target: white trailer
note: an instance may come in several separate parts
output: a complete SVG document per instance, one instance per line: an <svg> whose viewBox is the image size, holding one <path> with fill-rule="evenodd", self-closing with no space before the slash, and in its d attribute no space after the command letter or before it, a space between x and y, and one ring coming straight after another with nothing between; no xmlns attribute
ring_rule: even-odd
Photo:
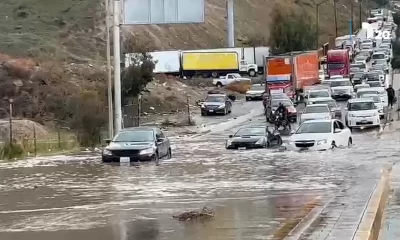
<svg viewBox="0 0 400 240"><path fill-rule="evenodd" d="M180 73L181 63L180 65L181 51L155 51L157 52L152 52L148 53L152 56L154 63L155 61L155 66L154 73L178 74ZM134 57L136 53L128 53L130 54L125 54L125 67L131 66L132 62L132 57Z"/></svg>

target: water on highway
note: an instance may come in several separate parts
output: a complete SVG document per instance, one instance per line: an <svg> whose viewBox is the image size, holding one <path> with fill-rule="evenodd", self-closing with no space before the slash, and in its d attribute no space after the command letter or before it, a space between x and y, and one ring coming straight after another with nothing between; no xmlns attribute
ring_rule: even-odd
<svg viewBox="0 0 400 240"><path fill-rule="evenodd" d="M185 136L172 138L173 148L173 159L163 160L159 166L149 163L126 165L106 165L96 156L55 157L31 159L26 161L0 162L0 240L60 240L64 239L107 240L176 240L219 239L223 240L270 239L276 230L286 219L298 211L300 207L319 196L326 197L342 189L360 175L378 175L383 163L396 160L399 156L396 150L400 142L397 129L393 128L379 136L376 129L354 133L354 147L323 152L281 152L269 149L234 151L224 149L224 141L235 129L218 133L195 137ZM215 209L215 217L208 221L181 222L171 217L187 210L200 209L205 206ZM264 116L259 116L248 123L253 125L265 124Z"/></svg>

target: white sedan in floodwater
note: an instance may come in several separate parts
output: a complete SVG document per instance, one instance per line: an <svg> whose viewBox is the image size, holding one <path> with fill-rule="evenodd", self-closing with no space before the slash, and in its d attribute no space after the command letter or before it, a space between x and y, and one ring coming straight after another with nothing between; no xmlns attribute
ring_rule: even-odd
<svg viewBox="0 0 400 240"><path fill-rule="evenodd" d="M331 149L336 147L351 146L353 143L353 141L350 129L345 126L342 121L335 119L320 119L316 120L310 120L305 122L301 124L298 128L291 136L288 143L287 150L324 150Z"/></svg>

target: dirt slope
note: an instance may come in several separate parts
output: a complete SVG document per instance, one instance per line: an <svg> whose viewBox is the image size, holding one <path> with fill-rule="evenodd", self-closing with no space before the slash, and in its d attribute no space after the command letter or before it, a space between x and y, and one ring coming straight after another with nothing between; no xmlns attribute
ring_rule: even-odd
<svg viewBox="0 0 400 240"><path fill-rule="evenodd" d="M0 2L0 52L16 56L31 56L37 58L47 58L49 54L56 59L63 60L67 58L74 61L84 61L88 59L102 60L104 49L104 0L66 0L62 1L46 0L5 0ZM224 47L226 42L225 19L225 0L206 0L206 24L200 24L153 26L139 26L124 30L125 34L130 31L143 42L153 42L158 49L184 49ZM315 17L315 3L311 0L236 0L236 34L238 46L246 39L255 35L262 35L267 41L269 36L269 27L271 23L271 13L275 10L274 6L278 4L281 8L308 12ZM333 8L331 3L320 7L320 32L324 39L334 34ZM350 0L342 0L338 2L339 29L341 34L348 34L349 4ZM354 16L358 17L358 7L355 3ZM347 5L345 9L342 4Z"/></svg>

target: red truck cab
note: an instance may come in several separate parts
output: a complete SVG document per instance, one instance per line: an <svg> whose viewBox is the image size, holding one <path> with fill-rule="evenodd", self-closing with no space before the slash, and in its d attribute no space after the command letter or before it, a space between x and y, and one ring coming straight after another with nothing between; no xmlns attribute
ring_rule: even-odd
<svg viewBox="0 0 400 240"><path fill-rule="evenodd" d="M332 49L334 50L329 50L327 54L327 70L329 77L335 75L341 75L345 77L349 77L350 71L350 62L349 49Z"/></svg>

